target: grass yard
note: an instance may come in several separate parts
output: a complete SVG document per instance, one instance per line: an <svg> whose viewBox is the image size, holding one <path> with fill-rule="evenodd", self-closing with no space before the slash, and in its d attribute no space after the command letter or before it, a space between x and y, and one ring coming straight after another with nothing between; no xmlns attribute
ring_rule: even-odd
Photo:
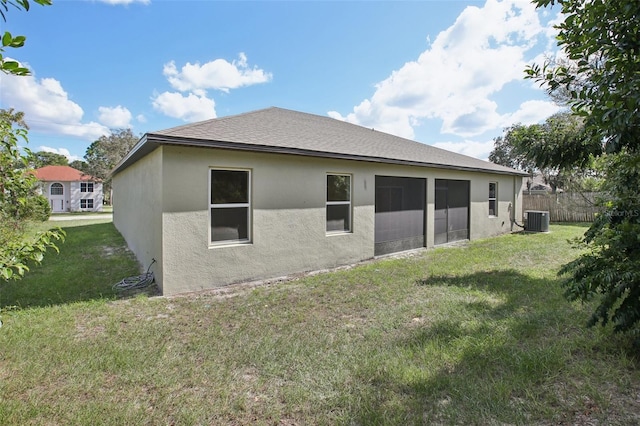
<svg viewBox="0 0 640 426"><path fill-rule="evenodd" d="M139 274L138 265L133 255L126 247L122 238L109 219L81 219L81 220L46 222L37 226L43 230L53 227L60 227L67 233L66 243L58 244L60 255L53 250L48 251L41 266L33 266L22 281L0 282L0 309L36 307L41 307L97 299L114 299L118 293L112 289L113 284L126 277Z"/></svg>
<svg viewBox="0 0 640 426"><path fill-rule="evenodd" d="M558 425L606 424L631 425L640 423L640 377L637 358L621 337L612 337L609 329L583 328L592 307L565 302L555 274L560 265L578 255L565 240L584 233L585 227L552 225L550 234L516 234L476 241L465 246L434 249L415 255L366 263L353 268L229 294L201 294L172 298L138 296L118 301L110 286L125 276L140 272L111 223L67 227L68 238L59 255L50 256L22 282L0 285L0 305L5 307L0 335L0 425L47 424L306 425L519 424Z"/></svg>

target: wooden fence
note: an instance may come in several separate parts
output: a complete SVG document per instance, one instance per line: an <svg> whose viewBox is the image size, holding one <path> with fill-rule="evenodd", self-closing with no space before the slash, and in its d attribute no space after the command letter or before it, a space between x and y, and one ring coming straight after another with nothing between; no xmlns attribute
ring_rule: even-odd
<svg viewBox="0 0 640 426"><path fill-rule="evenodd" d="M528 210L549 211L549 218L551 222L593 222L598 209L594 204L596 193L569 193L547 194L527 194L525 190L523 197L523 213Z"/></svg>

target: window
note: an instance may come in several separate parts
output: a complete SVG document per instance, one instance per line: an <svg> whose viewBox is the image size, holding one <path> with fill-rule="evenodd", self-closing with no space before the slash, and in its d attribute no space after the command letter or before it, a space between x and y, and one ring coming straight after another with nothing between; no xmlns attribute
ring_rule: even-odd
<svg viewBox="0 0 640 426"><path fill-rule="evenodd" d="M210 174L210 235L211 243L233 243L250 241L250 170L227 170L211 169Z"/></svg>
<svg viewBox="0 0 640 426"><path fill-rule="evenodd" d="M59 183L53 183L50 188L50 194L53 195L63 195L64 191L63 185Z"/></svg>
<svg viewBox="0 0 640 426"><path fill-rule="evenodd" d="M497 183L495 182L490 182L489 185L489 195L488 199L489 205L489 216L497 216Z"/></svg>
<svg viewBox="0 0 640 426"><path fill-rule="evenodd" d="M80 202L80 208L83 209L93 209L94 205L94 200L92 199L81 199Z"/></svg>
<svg viewBox="0 0 640 426"><path fill-rule="evenodd" d="M351 175L327 174L326 214L326 232L351 232Z"/></svg>
<svg viewBox="0 0 640 426"><path fill-rule="evenodd" d="M92 193L94 185L93 182L81 182L80 187L80 192Z"/></svg>

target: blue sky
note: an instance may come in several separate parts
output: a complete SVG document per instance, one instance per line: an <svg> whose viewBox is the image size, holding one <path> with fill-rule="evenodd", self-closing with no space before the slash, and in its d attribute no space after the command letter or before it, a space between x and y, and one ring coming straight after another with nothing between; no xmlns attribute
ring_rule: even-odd
<svg viewBox="0 0 640 426"><path fill-rule="evenodd" d="M523 80L525 66L557 53L552 25L558 18L553 11L536 11L527 0L452 1L243 1L111 0L75 1L55 0L52 7L33 6L29 12L10 10L0 30L28 36L25 47L4 52L33 70L31 77L0 76L0 107L24 111L30 128L29 149L62 153L72 159L81 159L90 143L111 129L131 127L136 135L192 122L275 106L337 118L486 160L495 137L502 135L504 128L518 122L526 124L538 123L559 110L534 82Z"/></svg>

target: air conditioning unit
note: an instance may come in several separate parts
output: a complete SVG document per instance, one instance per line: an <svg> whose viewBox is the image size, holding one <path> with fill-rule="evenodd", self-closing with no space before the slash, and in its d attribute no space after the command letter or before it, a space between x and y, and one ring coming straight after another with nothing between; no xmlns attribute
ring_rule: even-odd
<svg viewBox="0 0 640 426"><path fill-rule="evenodd" d="M549 232L549 211L526 211L526 221L525 230L532 232Z"/></svg>

